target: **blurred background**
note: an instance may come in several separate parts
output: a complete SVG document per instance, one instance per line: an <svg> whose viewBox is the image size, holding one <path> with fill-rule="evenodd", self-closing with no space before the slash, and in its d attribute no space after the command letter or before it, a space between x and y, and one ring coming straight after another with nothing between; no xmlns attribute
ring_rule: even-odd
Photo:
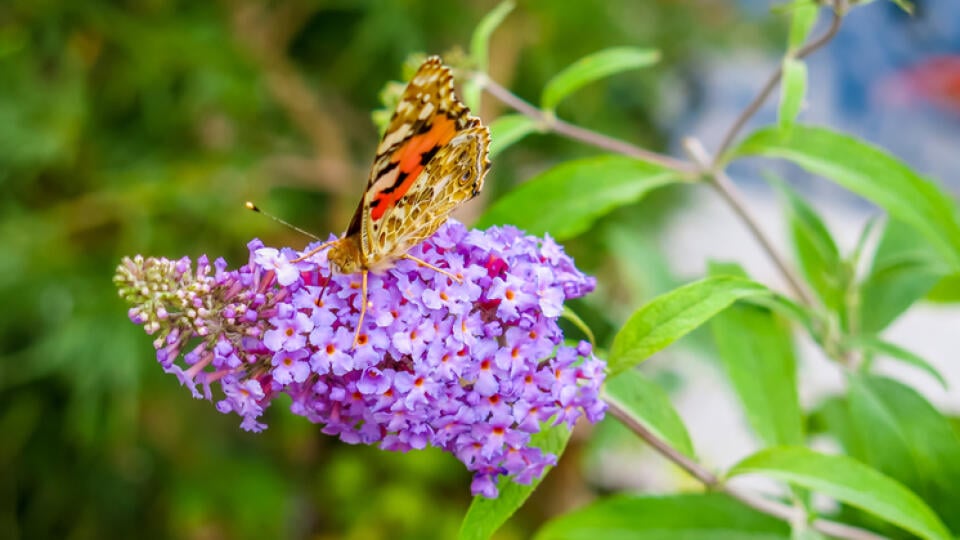
<svg viewBox="0 0 960 540"><path fill-rule="evenodd" d="M246 242L256 236L273 245L302 246L307 239L243 209L245 199L319 234L342 231L359 198L378 137L370 115L386 82L401 77L401 65L411 52L455 54L494 2L366 1L7 0L0 7L0 293L10 309L0 319L0 538L451 538L469 502L469 474L450 456L433 451L394 454L340 444L279 404L267 413L268 430L260 435L242 432L237 417L220 415L209 402L195 400L156 365L150 338L130 322L110 280L123 255L225 257L233 267L245 262ZM534 100L549 77L584 54L615 45L659 48L664 58L658 66L591 85L565 101L559 112L566 119L656 150L676 153L680 136L695 133L714 149L720 135L774 67L784 46L787 18L765 1L611 1L602 3L522 1L493 37L490 75L522 96ZM960 23L953 0L924 0L911 18L886 1L855 10L834 42L811 60L811 91L801 121L820 122L864 136L960 191ZM642 301L704 273L708 257L742 260L758 279L776 284L776 275L732 215L708 191L661 190L635 206L619 210L567 246L582 268L600 277L601 290L576 307L604 343ZM579 433L557 469L498 538L526 538L545 518L616 488L671 490L693 485L610 422ZM706 463L724 466L749 452L752 439L711 355L709 333L700 331L644 367L672 392ZM458 216L468 222L513 185L554 164L597 151L550 135L528 138L497 157L483 196ZM943 304L920 308L891 330L958 383L956 308ZM801 179L800 189L826 214L835 234L849 246L872 211L866 204L822 182ZM809 406L839 384L839 374L805 347L802 397ZM784 227L775 201L748 166L738 176L765 222L776 232ZM960 411L959 397L921 385L921 390L953 415ZM480 113L488 123L504 110L486 98ZM771 106L756 121L769 123L776 115Z"/></svg>

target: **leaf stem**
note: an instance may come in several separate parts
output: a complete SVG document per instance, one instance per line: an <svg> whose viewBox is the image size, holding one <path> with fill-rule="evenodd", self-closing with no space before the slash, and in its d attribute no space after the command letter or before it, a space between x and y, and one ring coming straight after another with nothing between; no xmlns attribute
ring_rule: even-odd
<svg viewBox="0 0 960 540"><path fill-rule="evenodd" d="M760 91L736 119L725 134L719 147L716 152L710 167L712 169L717 167L733 143L737 135L749 120L760 108L777 86L783 75L783 67L781 63L776 70L772 73ZM831 41L839 30L845 9L845 2L838 0L834 6L830 25L823 35L801 47L793 56L797 59L802 59L821 48Z"/></svg>
<svg viewBox="0 0 960 540"><path fill-rule="evenodd" d="M684 173L695 174L697 169L688 162L669 156L650 151L629 143L564 121L552 114L544 112L511 92L482 73L475 73L474 77L479 86L492 96L518 112L537 121L541 131L556 133L608 151L667 167Z"/></svg>
<svg viewBox="0 0 960 540"><path fill-rule="evenodd" d="M747 227L754 238L758 242L782 275L793 292L803 303L809 306L816 306L816 301L803 282L786 260L778 251L773 242L764 232L758 221L749 210L748 205L733 182L722 169L708 173L708 178L711 184ZM707 169L713 160L699 141L691 136L683 140L683 146L696 164Z"/></svg>
<svg viewBox="0 0 960 540"><path fill-rule="evenodd" d="M695 478L709 490L723 493L758 511L792 524L801 523L806 519L806 512L800 507L791 506L765 497L756 493L735 488L724 483L722 479L698 462L690 458L653 433L614 402L607 400L608 412L667 459ZM811 528L823 534L846 540L884 540L884 538L864 529L825 519L818 518L809 523Z"/></svg>
<svg viewBox="0 0 960 540"><path fill-rule="evenodd" d="M606 401L608 408L608 413L615 417L629 429L650 445L659 453L691 475L708 488L713 489L721 485L720 479L713 473L672 446L664 440L659 438L633 417L626 411L622 409L613 401Z"/></svg>

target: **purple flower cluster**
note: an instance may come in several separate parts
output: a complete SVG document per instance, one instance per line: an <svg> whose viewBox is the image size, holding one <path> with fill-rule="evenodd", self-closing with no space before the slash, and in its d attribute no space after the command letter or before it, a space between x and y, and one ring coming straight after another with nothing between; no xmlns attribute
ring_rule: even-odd
<svg viewBox="0 0 960 540"><path fill-rule="evenodd" d="M258 419L275 395L286 392L292 399L291 411L323 426L323 431L349 443L379 444L382 449L404 451L434 445L452 453L474 473L473 493L495 498L497 477L508 474L518 483L530 483L557 459L528 444L545 423L572 425L582 415L595 423L606 409L598 395L606 364L594 357L589 344L566 345L557 323L565 300L585 295L596 283L575 268L571 259L549 238L528 237L513 227L470 230L451 220L431 238L410 250L410 254L457 276L457 280L405 258L385 273L369 275L367 312L355 347L354 337L360 312L361 284L360 275L331 275L324 252L294 264L297 252L263 247L259 241L250 242L251 262L235 271L227 271L221 259L212 266L201 256L193 272L189 260L125 259L115 279L122 294L133 306L129 317L154 335L159 363L200 397L212 398L211 385L218 382L225 397L216 404L219 411L241 414L244 429L259 431L265 427ZM175 363L183 350L183 367Z"/></svg>

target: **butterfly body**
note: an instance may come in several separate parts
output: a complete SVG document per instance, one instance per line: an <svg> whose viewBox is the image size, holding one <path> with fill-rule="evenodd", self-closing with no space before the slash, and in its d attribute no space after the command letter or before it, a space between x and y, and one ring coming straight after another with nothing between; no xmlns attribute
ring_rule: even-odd
<svg viewBox="0 0 960 540"><path fill-rule="evenodd" d="M361 273L363 278L361 314L357 330L358 337L366 305L366 273L387 271L398 259L409 258L444 274L450 274L407 254L408 250L434 234L456 208L480 192L488 167L489 131L454 94L452 72L436 57L430 57L420 67L406 88L380 142L365 192L343 236L302 256L305 258L328 246L327 258L333 271L342 274Z"/></svg>

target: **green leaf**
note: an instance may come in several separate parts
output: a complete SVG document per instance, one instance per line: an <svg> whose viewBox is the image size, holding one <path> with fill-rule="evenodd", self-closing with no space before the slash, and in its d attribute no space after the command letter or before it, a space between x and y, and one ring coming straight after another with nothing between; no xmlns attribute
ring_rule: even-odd
<svg viewBox="0 0 960 540"><path fill-rule="evenodd" d="M713 318L711 326L720 357L746 412L750 425L765 443L769 446L803 444L802 420L797 392L796 365L792 336L789 327L770 310L740 301ZM745 274L739 266L711 264L710 274Z"/></svg>
<svg viewBox="0 0 960 540"><path fill-rule="evenodd" d="M800 48L806 41L816 21L819 7L816 3L810 0L801 0L793 6L793 14L791 21L788 37L788 50L792 52Z"/></svg>
<svg viewBox="0 0 960 540"><path fill-rule="evenodd" d="M582 58L558 73L545 84L541 99L541 108L547 111L554 111L561 100L585 85L602 78L625 71L649 66L659 61L660 55L658 51L654 50L629 47L620 47L602 50Z"/></svg>
<svg viewBox="0 0 960 540"><path fill-rule="evenodd" d="M529 180L498 200L479 220L477 227L484 228L492 225L513 224L536 236L548 233L561 240L573 237L589 229L594 221L617 207L636 202L653 189L680 181L680 177L669 169L622 156L606 155L565 162Z"/></svg>
<svg viewBox="0 0 960 540"><path fill-rule="evenodd" d="M871 336L863 336L851 341L849 345L860 348L867 351L901 361L925 372L930 375L946 390L948 390L948 384L946 380L940 372L923 358L908 350L896 345Z"/></svg>
<svg viewBox="0 0 960 540"><path fill-rule="evenodd" d="M612 376L636 365L698 327L737 300L752 296L769 295L770 291L762 285L749 280L728 276L709 278L689 284L655 298L634 313L615 337L611 348L608 369Z"/></svg>
<svg viewBox="0 0 960 540"><path fill-rule="evenodd" d="M789 528L781 521L749 508L725 495L716 493L661 496L639 495L619 495L596 502L588 506L553 519L545 524L536 534L535 540L685 540L785 540L790 538Z"/></svg>
<svg viewBox="0 0 960 540"><path fill-rule="evenodd" d="M943 264L931 246L918 238L914 230L897 221L888 221L878 245L869 272L860 288L860 331L867 333L877 333L888 325L926 293L949 269Z"/></svg>
<svg viewBox="0 0 960 540"><path fill-rule="evenodd" d="M779 293L774 292L769 296L761 296L744 299L744 302L766 308L777 313L786 318L802 325L812 337L816 337L818 332L816 315L811 308L800 304L793 300Z"/></svg>
<svg viewBox="0 0 960 540"><path fill-rule="evenodd" d="M777 128L768 128L757 131L744 141L733 154L737 156L758 155L783 158L793 162L813 173L827 178L882 207L892 216L915 228L936 250L940 257L954 269L960 270L960 214L954 201L936 184L920 176L903 163L882 150L849 136L823 128L796 125L788 137L782 137Z"/></svg>
<svg viewBox="0 0 960 540"><path fill-rule="evenodd" d="M475 496L461 524L458 540L485 540L490 538L523 504L547 474L546 470L542 476L529 485L520 485L509 479L501 479L499 486L499 496L493 500L479 496ZM544 452L560 456L569 440L571 432L562 425L547 428L531 437L531 443Z"/></svg>
<svg viewBox="0 0 960 540"><path fill-rule="evenodd" d="M808 413L808 431L810 435L827 434L836 440L847 454L859 459L863 454L859 439L856 435L846 398L838 396L830 396Z"/></svg>
<svg viewBox="0 0 960 540"><path fill-rule="evenodd" d="M883 396L877 394L876 389L867 376L863 375L850 376L847 404L853 434L857 439L857 448L859 452L853 456L908 486L917 486L920 482L921 473L912 455L910 446L895 413L891 411Z"/></svg>
<svg viewBox="0 0 960 540"><path fill-rule="evenodd" d="M511 0L507 0L502 2L484 16L484 18L479 22L472 35L470 43L470 56L474 62L479 72L486 73L488 69L489 47L489 41L493 32L503 21L515 7L515 3Z"/></svg>
<svg viewBox="0 0 960 540"><path fill-rule="evenodd" d="M868 219L862 227L853 250L847 258L847 263L853 270L860 268L867 247L867 243L871 240L878 225L883 220L881 214L875 214Z"/></svg>
<svg viewBox="0 0 960 540"><path fill-rule="evenodd" d="M914 15L914 3L910 0L890 0L906 13L910 15Z"/></svg>
<svg viewBox="0 0 960 540"><path fill-rule="evenodd" d="M805 201L784 181L770 177L769 179L782 195L787 206L789 227L794 250L805 278L826 306L837 312L844 304L844 284L847 280L844 274L844 269L840 253L831 234L816 211Z"/></svg>
<svg viewBox="0 0 960 540"><path fill-rule="evenodd" d="M937 281L935 285L926 294L925 299L931 302L944 303L960 303L960 273L957 273L945 276Z"/></svg>
<svg viewBox="0 0 960 540"><path fill-rule="evenodd" d="M778 114L778 127L783 132L790 132L802 108L806 93L807 79L807 70L806 65L802 60L798 60L788 56L783 59L783 77L781 83L781 93Z"/></svg>
<svg viewBox="0 0 960 540"><path fill-rule="evenodd" d="M917 495L895 480L847 456L822 454L803 447L775 447L763 450L745 459L733 467L729 473L730 477L754 473L777 479L827 495L841 502L854 506L926 539L949 540L951 535L939 518Z"/></svg>
<svg viewBox="0 0 960 540"><path fill-rule="evenodd" d="M955 529L960 529L960 517L955 510L957 501L960 497L960 440L947 419L916 391L892 379L868 375L850 376L848 403L851 424L858 441L858 458L908 486L924 498Z"/></svg>
<svg viewBox="0 0 960 540"><path fill-rule="evenodd" d="M614 404L659 437L690 458L695 458L695 453L688 433L682 420L673 407L668 395L662 388L636 370L629 370L607 380L602 392L604 401Z"/></svg>
<svg viewBox="0 0 960 540"><path fill-rule="evenodd" d="M489 149L491 159L507 148L520 140L530 134L541 130L537 122L531 118L520 114L509 114L500 117L493 121L489 126L491 134L490 151Z"/></svg>
<svg viewBox="0 0 960 540"><path fill-rule="evenodd" d="M927 261L905 258L874 269L860 287L860 327L862 332L877 333L885 328L917 301L921 299L937 282L942 274L932 270Z"/></svg>

